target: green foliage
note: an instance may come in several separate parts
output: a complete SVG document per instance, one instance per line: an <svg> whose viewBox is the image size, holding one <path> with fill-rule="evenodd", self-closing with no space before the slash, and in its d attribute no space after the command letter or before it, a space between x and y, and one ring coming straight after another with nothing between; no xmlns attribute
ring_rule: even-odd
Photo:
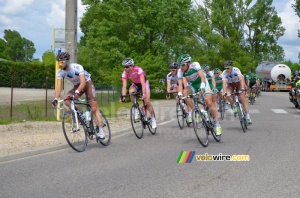
<svg viewBox="0 0 300 198"><path fill-rule="evenodd" d="M0 49L2 48L1 52L0 57L11 60L16 61L30 61L33 59L33 55L36 51L35 47L33 42L25 38L21 37L21 36L17 31L13 30L4 30L4 41L2 38L0 41Z"/></svg>
<svg viewBox="0 0 300 198"><path fill-rule="evenodd" d="M54 50L49 50L45 52L44 53L42 57L42 58L44 65L49 66L51 66L55 68L55 63L56 59L55 52Z"/></svg>
<svg viewBox="0 0 300 198"><path fill-rule="evenodd" d="M195 23L196 19L192 14L191 0L175 0L171 1L165 0L155 0L151 1L145 0L138 1L132 0L91 1L83 0L82 2L89 6L81 21L80 26L85 35L81 38L79 47L78 60L82 64L93 74L93 81L98 83L120 85L122 72L121 63L124 58L130 57L147 72L151 86L160 86L159 81L160 78L165 78L168 62L174 61L183 49L188 50L193 49L193 52L197 51L194 44L197 41L193 34L196 29Z"/></svg>
<svg viewBox="0 0 300 198"><path fill-rule="evenodd" d="M199 5L198 9L199 27L197 34L202 42L200 49L203 56L197 59L201 61L217 67L222 64L224 60L231 59L235 61L236 65L241 66L242 71L254 70L256 64L263 60L277 61L282 60L284 55L283 50L277 43L278 38L283 35L284 29L281 25L281 21L274 9L271 5L273 1L267 0L258 0L253 5L252 0L232 0L234 1L220 0L216 1L212 0L204 0L203 5Z"/></svg>
<svg viewBox="0 0 300 198"><path fill-rule="evenodd" d="M19 62L4 61L0 62L1 65L0 70L0 86L9 87L13 84L14 87L33 88L45 88L46 86L46 77L48 77L48 88L54 88L55 72L55 68L52 66L46 66L43 64L39 62Z"/></svg>
<svg viewBox="0 0 300 198"><path fill-rule="evenodd" d="M297 16L300 17L300 0L295 0L295 4L292 4L292 8L293 7L295 11ZM298 28L298 37L300 37L300 31ZM298 55L299 62L300 64L300 52Z"/></svg>

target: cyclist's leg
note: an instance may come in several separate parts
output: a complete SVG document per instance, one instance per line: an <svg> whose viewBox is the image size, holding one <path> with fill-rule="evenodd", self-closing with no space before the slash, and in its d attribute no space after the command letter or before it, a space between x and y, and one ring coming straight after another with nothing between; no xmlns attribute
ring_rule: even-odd
<svg viewBox="0 0 300 198"><path fill-rule="evenodd" d="M251 118L250 117L248 104L246 100L246 98L244 92L242 92L239 96L240 101L243 106L244 110L246 114L247 123L250 124L252 124ZM238 87L237 86L237 91L241 90L240 89L240 83Z"/></svg>
<svg viewBox="0 0 300 198"><path fill-rule="evenodd" d="M193 104L192 99L188 98L187 99L186 97L185 102L187 106L188 116L188 122L190 122L191 124L192 120L192 116ZM191 94L195 93L195 89L190 85L186 86L183 90L183 96L187 96Z"/></svg>
<svg viewBox="0 0 300 198"><path fill-rule="evenodd" d="M146 99L145 97L144 101L147 106L147 109L150 113L151 118L152 122L152 128L156 128L157 127L155 115L154 110L154 108L151 102L150 101L151 92L150 91L150 85L148 79L145 83L146 89Z"/></svg>
<svg viewBox="0 0 300 198"><path fill-rule="evenodd" d="M95 88L92 82L93 81L88 81L87 83L86 81L86 86L84 89L84 91L86 95L87 100L88 100L91 107L91 111L94 113L96 120L98 128L99 126L99 130L97 133L97 139L105 139L105 134L103 131L103 122L101 114L99 110L99 108L96 97L96 93Z"/></svg>
<svg viewBox="0 0 300 198"><path fill-rule="evenodd" d="M133 83L132 83L130 87L129 88L129 92L130 94L134 92L138 92L139 91L139 87ZM131 95L130 98L132 103L134 103L134 96Z"/></svg>
<svg viewBox="0 0 300 198"><path fill-rule="evenodd" d="M233 105L233 99L231 95L231 94L233 91L233 87L229 84L227 84L227 98L226 96L227 101L229 101L231 105L232 107Z"/></svg>
<svg viewBox="0 0 300 198"><path fill-rule="evenodd" d="M215 103L213 101L213 97L212 92L206 92L205 95L205 102L209 109L213 117L214 121L214 125L216 133L216 135L221 135L222 133L222 129L219 122L217 108L215 105Z"/></svg>
<svg viewBox="0 0 300 198"><path fill-rule="evenodd" d="M218 92L219 91L215 90L212 96L212 100L216 108L218 108Z"/></svg>

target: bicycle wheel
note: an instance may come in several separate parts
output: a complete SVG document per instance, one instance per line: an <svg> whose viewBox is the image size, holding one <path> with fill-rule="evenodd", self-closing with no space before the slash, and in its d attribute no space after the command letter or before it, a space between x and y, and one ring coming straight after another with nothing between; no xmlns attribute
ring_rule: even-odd
<svg viewBox="0 0 300 198"><path fill-rule="evenodd" d="M77 123L76 121L75 115L73 111L69 111L65 113L62 120L62 126L64 135L67 141L71 148L78 152L80 152L84 151L87 146L88 141L87 136L86 130L87 130L84 124L79 124L81 123L81 119L79 116ZM78 122L78 127L77 129L77 124Z"/></svg>
<svg viewBox="0 0 300 198"><path fill-rule="evenodd" d="M99 109L102 119L103 125L103 130L105 134L105 138L106 137L104 140L100 140L100 144L103 144L101 145L106 146L110 144L111 136L111 132L108 120L107 119L103 112Z"/></svg>
<svg viewBox="0 0 300 198"><path fill-rule="evenodd" d="M199 112L198 110L194 109L192 112L192 120L194 131L198 140L203 147L207 147L208 145L208 132L206 126L206 120L205 122L206 117ZM201 122L199 118L203 119L202 120Z"/></svg>
<svg viewBox="0 0 300 198"><path fill-rule="evenodd" d="M180 104L179 102L177 103L176 104L176 113L179 127L181 128L179 129L183 129L184 125L185 113L183 108Z"/></svg>
<svg viewBox="0 0 300 198"><path fill-rule="evenodd" d="M251 94L251 99L250 102L252 106L254 103L254 94L252 90L250 96Z"/></svg>
<svg viewBox="0 0 300 198"><path fill-rule="evenodd" d="M132 128L134 133L138 139L141 139L143 137L144 125L143 127L142 116L142 109L141 111L140 107L133 105L131 108L130 112L131 122ZM135 117L136 115L136 108L138 111L139 112L137 117Z"/></svg>
<svg viewBox="0 0 300 198"><path fill-rule="evenodd" d="M237 106L238 108L238 115L242 129L245 133L246 131L246 124L243 111L241 107L241 105L239 102Z"/></svg>

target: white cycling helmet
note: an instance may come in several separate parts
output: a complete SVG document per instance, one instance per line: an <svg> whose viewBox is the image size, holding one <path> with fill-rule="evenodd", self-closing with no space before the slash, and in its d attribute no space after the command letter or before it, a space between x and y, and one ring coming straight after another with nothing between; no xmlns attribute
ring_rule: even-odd
<svg viewBox="0 0 300 198"><path fill-rule="evenodd" d="M133 66L134 64L134 63L133 59L127 58L123 60L122 63L123 66Z"/></svg>

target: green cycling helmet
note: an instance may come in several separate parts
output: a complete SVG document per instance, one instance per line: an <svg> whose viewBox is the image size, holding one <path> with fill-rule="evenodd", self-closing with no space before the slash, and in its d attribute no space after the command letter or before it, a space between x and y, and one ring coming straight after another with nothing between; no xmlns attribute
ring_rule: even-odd
<svg viewBox="0 0 300 198"><path fill-rule="evenodd" d="M190 62L191 62L191 56L188 54L181 54L177 60L178 63L180 64L184 64Z"/></svg>
<svg viewBox="0 0 300 198"><path fill-rule="evenodd" d="M203 64L202 67L204 70L209 70L210 69L209 65L205 64Z"/></svg>
<svg viewBox="0 0 300 198"><path fill-rule="evenodd" d="M214 71L214 73L220 73L220 69L218 68L216 68L212 71Z"/></svg>

